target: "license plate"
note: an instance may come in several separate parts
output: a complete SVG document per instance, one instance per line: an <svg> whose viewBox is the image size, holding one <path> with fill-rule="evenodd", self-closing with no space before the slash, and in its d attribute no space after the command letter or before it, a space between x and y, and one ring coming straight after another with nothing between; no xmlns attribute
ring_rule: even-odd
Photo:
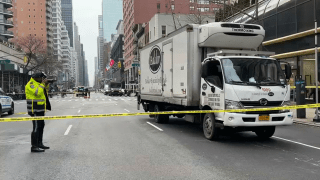
<svg viewBox="0 0 320 180"><path fill-rule="evenodd" d="M259 116L259 121L269 121L270 117L271 116L267 116L265 115L263 116Z"/></svg>

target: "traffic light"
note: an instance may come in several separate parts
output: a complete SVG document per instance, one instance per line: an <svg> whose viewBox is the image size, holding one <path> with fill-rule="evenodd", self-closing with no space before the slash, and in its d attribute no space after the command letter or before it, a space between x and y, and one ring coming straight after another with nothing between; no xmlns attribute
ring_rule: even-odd
<svg viewBox="0 0 320 180"><path fill-rule="evenodd" d="M121 62L119 60L118 64L118 68L121 68Z"/></svg>

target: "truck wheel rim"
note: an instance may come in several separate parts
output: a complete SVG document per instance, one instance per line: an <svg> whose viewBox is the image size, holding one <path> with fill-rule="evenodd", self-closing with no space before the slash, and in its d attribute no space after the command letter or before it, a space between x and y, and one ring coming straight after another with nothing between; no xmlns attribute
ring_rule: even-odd
<svg viewBox="0 0 320 180"><path fill-rule="evenodd" d="M205 120L205 125L204 123L205 128L205 132L209 137L212 133L212 121L210 117L207 117Z"/></svg>

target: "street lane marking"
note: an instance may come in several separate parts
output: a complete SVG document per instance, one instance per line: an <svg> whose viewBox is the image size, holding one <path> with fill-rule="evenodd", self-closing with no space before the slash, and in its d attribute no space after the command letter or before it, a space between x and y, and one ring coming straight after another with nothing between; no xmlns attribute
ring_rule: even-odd
<svg viewBox="0 0 320 180"><path fill-rule="evenodd" d="M68 135L69 132L72 127L72 125L69 125L69 126L64 134L64 135Z"/></svg>
<svg viewBox="0 0 320 180"><path fill-rule="evenodd" d="M273 138L280 139L281 140L290 142L301 145L312 148L319 150L320 150L320 148L318 147L313 146L298 142L286 139L274 136L273 137Z"/></svg>
<svg viewBox="0 0 320 180"><path fill-rule="evenodd" d="M124 108L125 111L130 112L129 110L125 109Z"/></svg>
<svg viewBox="0 0 320 180"><path fill-rule="evenodd" d="M112 101L110 98L109 101Z"/></svg>
<svg viewBox="0 0 320 180"><path fill-rule="evenodd" d="M147 122L147 123L160 131L164 131L162 129L156 126L149 122Z"/></svg>
<svg viewBox="0 0 320 180"><path fill-rule="evenodd" d="M81 110L79 110L78 112L79 114Z"/></svg>

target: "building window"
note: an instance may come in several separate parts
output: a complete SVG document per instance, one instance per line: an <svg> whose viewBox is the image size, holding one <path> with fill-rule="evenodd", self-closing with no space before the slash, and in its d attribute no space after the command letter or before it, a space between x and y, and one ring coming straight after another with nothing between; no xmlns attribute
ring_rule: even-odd
<svg viewBox="0 0 320 180"><path fill-rule="evenodd" d="M204 8L205 13L206 12L209 12L211 10L208 8Z"/></svg>
<svg viewBox="0 0 320 180"><path fill-rule="evenodd" d="M171 10L173 11L175 7L175 5L171 5Z"/></svg>
<svg viewBox="0 0 320 180"><path fill-rule="evenodd" d="M157 9L160 10L160 3L157 4Z"/></svg>
<svg viewBox="0 0 320 180"><path fill-rule="evenodd" d="M162 26L162 36L165 36L166 34L166 26Z"/></svg>
<svg viewBox="0 0 320 180"><path fill-rule="evenodd" d="M190 10L193 11L194 11L194 6L190 6Z"/></svg>
<svg viewBox="0 0 320 180"><path fill-rule="evenodd" d="M194 3L195 0L190 0L190 3Z"/></svg>

